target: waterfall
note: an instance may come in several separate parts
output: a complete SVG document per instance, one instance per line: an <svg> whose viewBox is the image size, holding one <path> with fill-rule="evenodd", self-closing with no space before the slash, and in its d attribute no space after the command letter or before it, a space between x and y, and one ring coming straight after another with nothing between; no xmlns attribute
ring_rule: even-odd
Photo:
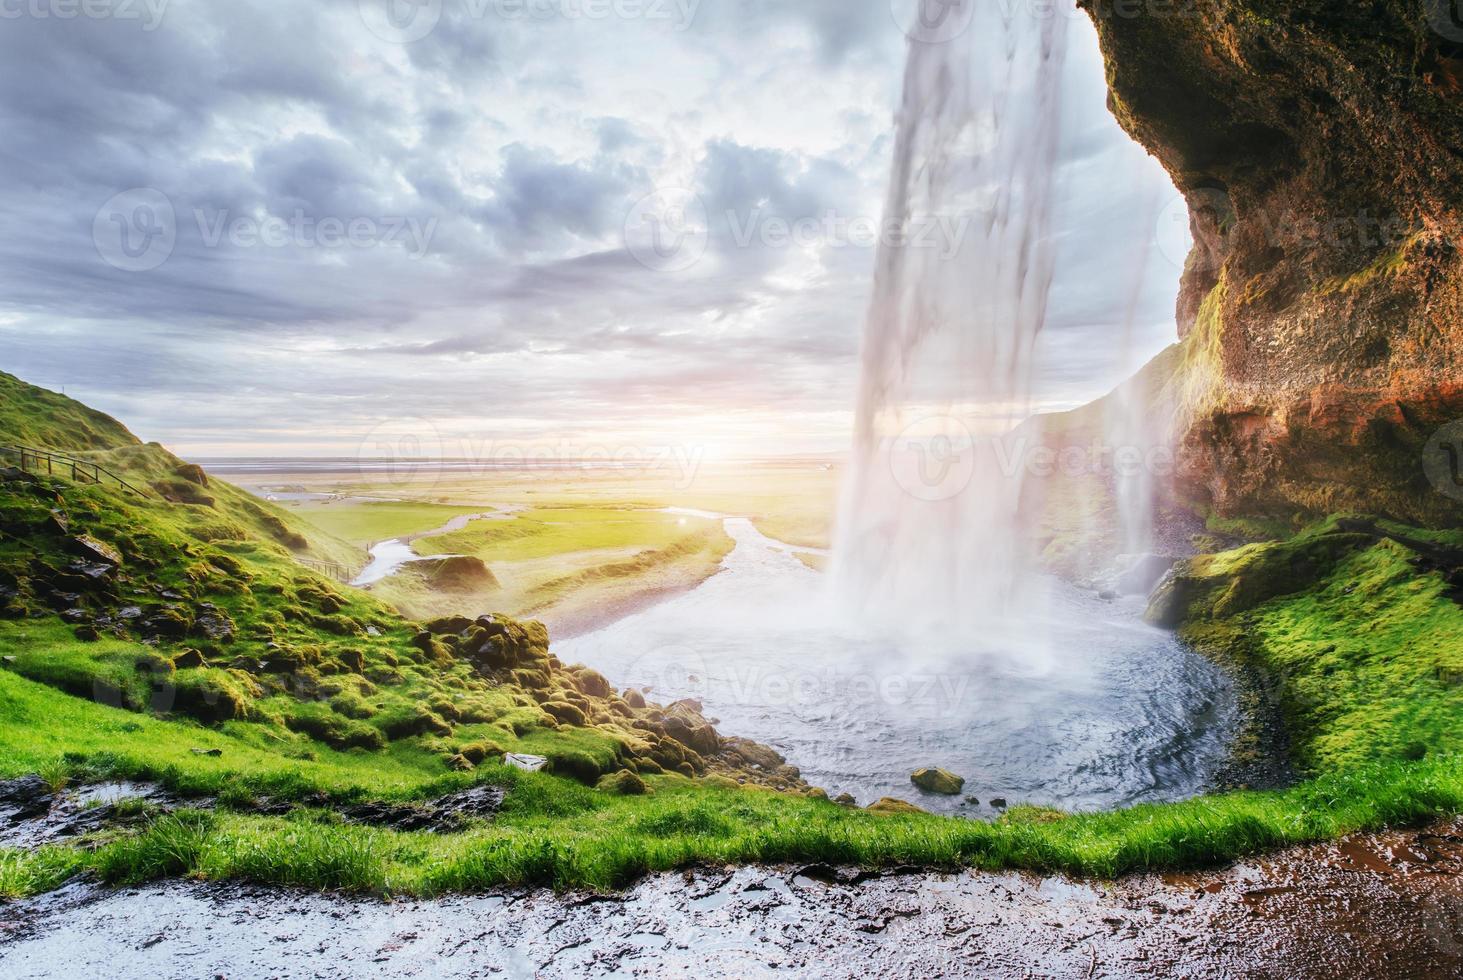
<svg viewBox="0 0 1463 980"><path fill-rule="evenodd" d="M957 38L939 43L910 41L886 209L886 227L907 228L909 235L881 246L864 334L853 451L841 509L833 569L836 589L854 608L940 629L981 630L1016 621L1040 601L1017 516L1024 465L1007 433L1031 412L1036 340L1044 325L1056 260L1053 220L1066 45L1071 19L1060 10L990 1L976 4L971 25ZM924 233L934 227L964 231L957 243Z"/></svg>

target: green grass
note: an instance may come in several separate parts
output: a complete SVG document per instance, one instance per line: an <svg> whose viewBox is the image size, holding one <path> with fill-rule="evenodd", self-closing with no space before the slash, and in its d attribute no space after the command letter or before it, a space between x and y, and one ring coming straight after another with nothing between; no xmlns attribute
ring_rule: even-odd
<svg viewBox="0 0 1463 980"><path fill-rule="evenodd" d="M453 553L472 555L490 562L514 562L554 557L576 552L610 549L663 549L694 531L704 531L720 523L694 517L685 517L658 511L585 506L528 510L507 521L478 521L461 531L420 540L415 549L424 556Z"/></svg>
<svg viewBox="0 0 1463 980"><path fill-rule="evenodd" d="M995 825L929 815L887 816L843 808L823 800L756 790L734 790L679 776L647 776L655 795L629 798L595 791L570 779L485 765L472 773L445 773L435 756L416 745L394 745L388 753L317 751L312 759L295 758L237 735L174 720L152 718L89 703L10 674L0 675L0 776L55 769L60 759L73 779L126 778L157 780L177 792L244 801L265 797L305 800L320 792L333 801L428 798L482 781L508 788L506 807L494 821L457 835L429 835L341 825L328 810L303 810L280 818L230 811L162 817L137 833L105 837L93 849L52 847L26 853L0 850L0 895L43 892L77 870L89 869L118 884L182 875L385 894L435 894L515 884L615 889L648 872L721 862L827 862L887 866L1012 868L1108 877L1131 871L1193 868L1289 844L1328 839L1347 832L1423 822L1463 810L1463 757L1439 754L1420 761L1360 764L1281 792L1244 792L1098 814L1069 815L1017 810ZM564 749L551 732L534 731L519 747L552 751ZM597 747L593 730L569 730L591 752ZM194 747L223 749L219 757L196 755Z"/></svg>
<svg viewBox="0 0 1463 980"><path fill-rule="evenodd" d="M289 510L327 533L360 546L378 543L385 540L428 532L441 527L456 517L487 512L491 508L440 504L409 501L385 501L369 502L349 501L345 502L312 502L289 506Z"/></svg>
<svg viewBox="0 0 1463 980"><path fill-rule="evenodd" d="M1286 540L1261 543L1184 562L1164 601L1182 612L1181 638L1244 671L1283 712L1294 762L1312 772L1346 768L1377 760L1404 760L1463 751L1463 611L1443 577L1414 546L1463 553L1463 533L1420 531L1387 521L1343 516L1328 519Z"/></svg>

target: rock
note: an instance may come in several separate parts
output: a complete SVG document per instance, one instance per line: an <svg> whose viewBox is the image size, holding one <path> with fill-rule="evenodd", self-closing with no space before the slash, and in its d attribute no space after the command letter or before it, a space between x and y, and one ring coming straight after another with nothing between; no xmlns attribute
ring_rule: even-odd
<svg viewBox="0 0 1463 980"><path fill-rule="evenodd" d="M1007 806L1007 799L999 797L995 797L990 800L990 806L997 809L1005 809Z"/></svg>
<svg viewBox="0 0 1463 980"><path fill-rule="evenodd" d="M505 795L500 787L481 785L425 803L396 803L372 802L350 805L340 811L345 822L392 828L396 830L435 833L455 833L466 829L471 820L489 818L500 809Z"/></svg>
<svg viewBox="0 0 1463 980"><path fill-rule="evenodd" d="M200 651L191 648L182 651L173 658L172 664L175 669L185 669L204 668L208 667L208 662Z"/></svg>
<svg viewBox="0 0 1463 980"><path fill-rule="evenodd" d="M1100 599L1106 601L1112 601L1119 598L1119 594L1112 590L1103 590L1098 593Z"/></svg>
<svg viewBox="0 0 1463 980"><path fill-rule="evenodd" d="M539 772L548 765L548 759L541 756L518 753L507 753L504 757L504 764L528 772Z"/></svg>
<svg viewBox="0 0 1463 980"><path fill-rule="evenodd" d="M380 630L373 625L368 625L366 628L366 635L373 638L378 638L382 635Z"/></svg>
<svg viewBox="0 0 1463 980"><path fill-rule="evenodd" d="M679 715L667 717L663 723L664 733L669 737L702 755L715 754L719 748L719 737L713 727L703 721L698 722Z"/></svg>
<svg viewBox="0 0 1463 980"><path fill-rule="evenodd" d="M662 726L666 735L703 756L715 755L721 747L721 737L701 713L703 709L702 703L691 698L672 703L666 708Z"/></svg>
<svg viewBox="0 0 1463 980"><path fill-rule="evenodd" d="M1122 595L1149 595L1174 565L1177 559L1173 557L1149 553L1133 557L1130 564L1116 579L1113 584L1114 591Z"/></svg>
<svg viewBox="0 0 1463 980"><path fill-rule="evenodd" d="M617 795L644 795L651 792L650 788L639 775L628 770L622 770L604 776L596 783L596 790Z"/></svg>
<svg viewBox="0 0 1463 980"><path fill-rule="evenodd" d="M473 625L473 621L463 616L449 616L434 620L426 624L425 630L429 635L446 636L463 634Z"/></svg>
<svg viewBox="0 0 1463 980"><path fill-rule="evenodd" d="M7 667L12 666L17 662L17 658L13 655L6 655L0 658L0 663L3 663Z"/></svg>
<svg viewBox="0 0 1463 980"><path fill-rule="evenodd" d="M570 668L576 688L586 695L597 698L607 698L613 693L613 689L607 679L597 671L587 667L581 667Z"/></svg>
<svg viewBox="0 0 1463 980"><path fill-rule="evenodd" d="M67 543L68 549L71 553L85 560L118 566L122 564L122 557L114 548L88 535L73 536Z"/></svg>
<svg viewBox="0 0 1463 980"><path fill-rule="evenodd" d="M10 811L8 815L11 821L31 819L46 815L50 810L54 802L54 797L48 785L37 774L0 782L0 809Z"/></svg>
<svg viewBox="0 0 1463 980"><path fill-rule="evenodd" d="M206 489L209 485L209 480L206 473L201 466L194 464L184 464L174 469L174 473L181 478Z"/></svg>
<svg viewBox="0 0 1463 980"><path fill-rule="evenodd" d="M841 806L852 808L857 808L858 805L856 799L851 794L844 792L833 798L833 802Z"/></svg>
<svg viewBox="0 0 1463 980"><path fill-rule="evenodd" d="M622 696L624 701L631 707L637 710L642 710L646 708L647 703L643 695L637 689L631 688L625 690Z"/></svg>
<svg viewBox="0 0 1463 980"><path fill-rule="evenodd" d="M978 798L974 796L966 796L963 802L967 805L978 806L980 802Z"/></svg>
<svg viewBox="0 0 1463 980"><path fill-rule="evenodd" d="M194 630L206 638L215 642L226 644L232 643L235 638L235 626L231 619L225 614L220 612L204 612L194 620Z"/></svg>
<svg viewBox="0 0 1463 980"><path fill-rule="evenodd" d="M152 637L170 639L182 639L192 631L193 623L186 611L181 606L169 605L149 610L137 626L138 631L145 637Z"/></svg>
<svg viewBox="0 0 1463 980"><path fill-rule="evenodd" d="M753 766L770 772L775 771L786 764L786 759L770 747L744 738L731 737L723 739L723 754L730 760L743 767Z"/></svg>
<svg viewBox="0 0 1463 980"><path fill-rule="evenodd" d="M190 749L191 753L198 756L215 757L220 757L224 754L221 748L201 748L195 747Z"/></svg>
<svg viewBox="0 0 1463 980"><path fill-rule="evenodd" d="M919 814L928 812L919 807L900 799L889 797L884 797L866 807L867 812L887 814Z"/></svg>
<svg viewBox="0 0 1463 980"><path fill-rule="evenodd" d="M577 727L583 727L588 723L583 711L577 706L567 702L555 701L549 701L540 706L560 724L565 724Z"/></svg>
<svg viewBox="0 0 1463 980"><path fill-rule="evenodd" d="M1448 483L1456 459L1431 436L1463 415L1463 381L1458 370L1463 331L1459 299L1463 280L1455 239L1463 211L1463 101L1439 80L1456 79L1458 3L1430 2L1435 27L1420 29L1418 3L1365 4L1365 31L1351 17L1315 18L1311 4L1197 3L1185 17L1131 17L1119 3L1083 3L1097 28L1117 120L1170 172L1187 201L1193 248L1183 265L1177 313L1180 337L1193 335L1192 355L1165 384L1182 397L1172 470L1175 496L1221 517L1350 511L1380 513L1420 526L1456 527L1459 504Z"/></svg>
<svg viewBox="0 0 1463 980"><path fill-rule="evenodd" d="M926 792L944 795L958 795L964 787L964 778L942 768L922 768L914 772L911 776L911 780L917 787Z"/></svg>

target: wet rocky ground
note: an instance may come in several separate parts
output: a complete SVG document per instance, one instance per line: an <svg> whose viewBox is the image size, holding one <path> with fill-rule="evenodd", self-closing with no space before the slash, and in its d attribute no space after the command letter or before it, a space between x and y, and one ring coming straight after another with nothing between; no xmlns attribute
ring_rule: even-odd
<svg viewBox="0 0 1463 980"><path fill-rule="evenodd" d="M0 782L0 847L27 848L123 828L181 808L210 809L216 805L212 798L180 799L154 784L118 781L52 790L38 775ZM412 802L370 801L338 805L325 796L287 801L264 798L247 804L248 812L280 816L302 807L328 808L338 813L344 822L408 831L452 833L466 829L474 820L491 819L503 803L504 790L496 786L480 785L430 801Z"/></svg>
<svg viewBox="0 0 1463 980"><path fill-rule="evenodd" d="M1329 845L1299 848L1213 872L1181 876L1139 876L1105 884L1014 874L908 872L872 875L825 867L714 869L651 877L621 896L557 895L545 890L386 903L227 884L170 883L116 891L81 881L42 898L0 905L0 975L7 977L478 977L688 976L741 978L776 974L823 977L1150 977L1443 978L1463 976L1463 820L1424 830L1360 835Z"/></svg>

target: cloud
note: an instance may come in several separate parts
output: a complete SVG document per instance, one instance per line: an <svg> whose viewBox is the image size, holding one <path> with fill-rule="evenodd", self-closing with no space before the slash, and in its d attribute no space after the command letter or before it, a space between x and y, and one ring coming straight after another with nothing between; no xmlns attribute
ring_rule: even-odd
<svg viewBox="0 0 1463 980"><path fill-rule="evenodd" d="M484 430L644 426L675 404L678 416L762 410L830 450L828 422L851 406L874 251L831 234L792 244L759 233L770 224L880 217L905 41L885 4L833 0L701 2L687 26L632 19L502 19L488 6L445 3L443 22L414 44L390 44L367 29L355 0L306 3L170 3L157 30L106 19L7 18L0 36L0 214L0 367L81 394L147 433L195 452L237 447L342 450L381 412L471 419ZM1136 351L1160 347L1178 273L1153 257L1132 276L1115 274L1111 256L1146 233L1140 213L1167 180L1118 130L1102 106L1101 65L1089 36L1067 85L1073 113L1064 145L1066 212L1049 338L1052 389L1073 395L1109 387L1117 358L1102 339L1125 329ZM691 187L707 208L711 246L695 265L672 274L647 268L624 245L625 223L636 203L662 187ZM163 264L140 273L110 263L92 233L105 202L140 187L164 193L175 215L176 237ZM322 222L365 222L375 233L342 245L321 233ZM267 244L243 231L285 221L285 235ZM393 221L417 230L417 239L386 234Z"/></svg>

